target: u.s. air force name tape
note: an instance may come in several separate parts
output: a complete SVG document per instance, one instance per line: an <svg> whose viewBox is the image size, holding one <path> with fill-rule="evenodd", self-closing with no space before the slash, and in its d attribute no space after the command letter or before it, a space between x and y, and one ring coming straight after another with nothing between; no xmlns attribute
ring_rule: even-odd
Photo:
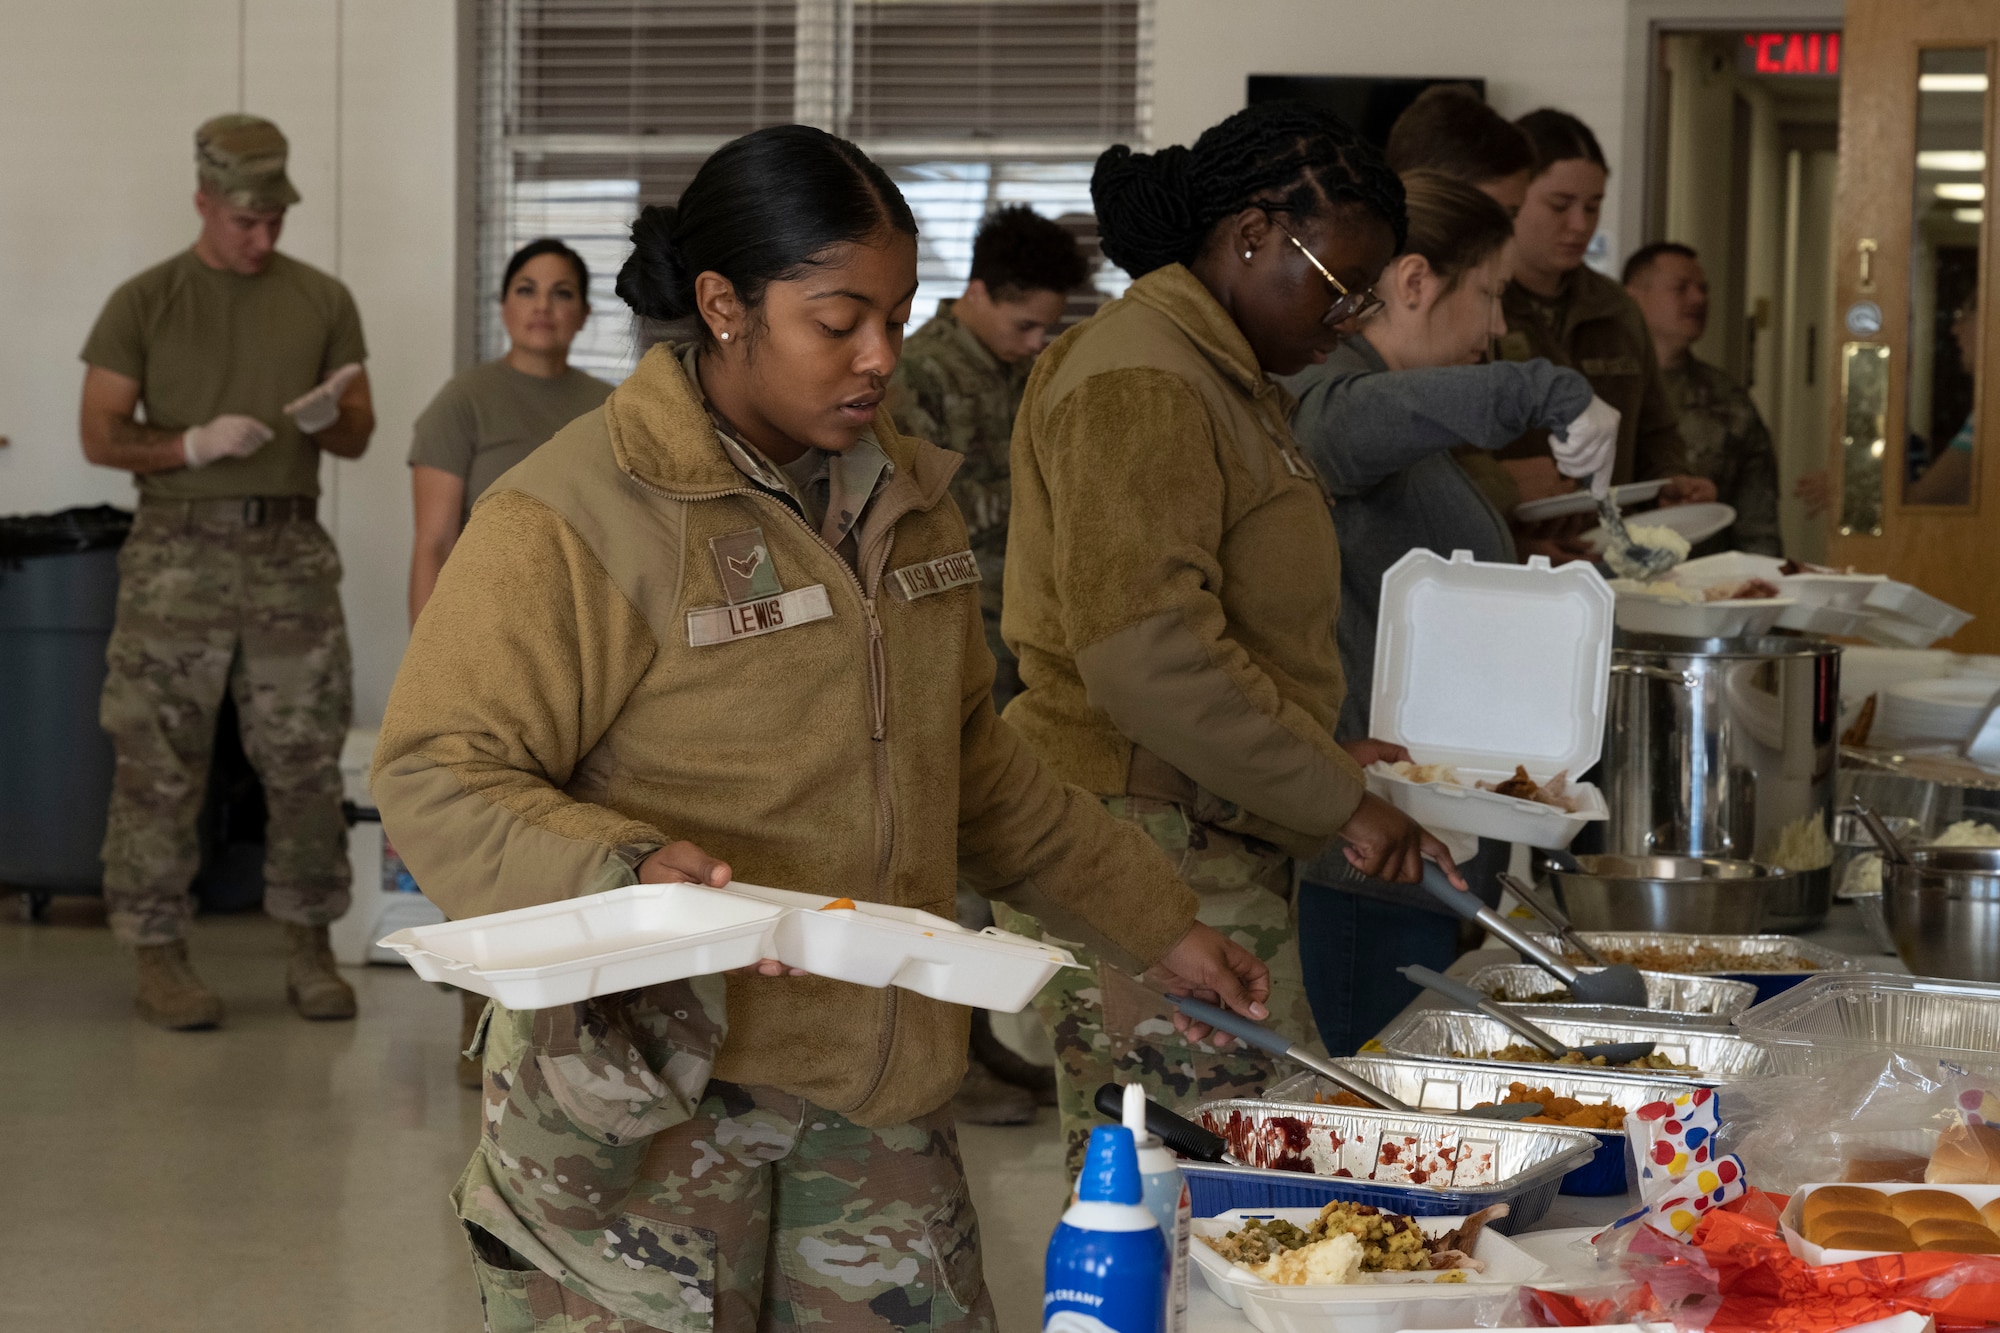
<svg viewBox="0 0 2000 1333"><path fill-rule="evenodd" d="M824 585L813 585L783 593L779 596L732 605L699 608L686 613L690 646L707 646L762 635L833 617L829 596Z"/></svg>
<svg viewBox="0 0 2000 1333"><path fill-rule="evenodd" d="M972 551L968 549L931 560L899 568L890 572L892 594L900 600L909 601L981 581L981 575Z"/></svg>

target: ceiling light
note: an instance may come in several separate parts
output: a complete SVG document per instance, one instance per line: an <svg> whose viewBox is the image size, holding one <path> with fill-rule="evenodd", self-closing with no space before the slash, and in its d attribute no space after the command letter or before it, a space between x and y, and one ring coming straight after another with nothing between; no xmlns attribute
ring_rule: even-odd
<svg viewBox="0 0 2000 1333"><path fill-rule="evenodd" d="M1986 194L1984 184L1978 182L1940 182L1933 187L1935 197L1941 200L1960 202L1982 202Z"/></svg>
<svg viewBox="0 0 2000 1333"><path fill-rule="evenodd" d="M1917 153L1917 167L1922 170L1945 172L1972 173L1984 172L1985 164L1985 153L1980 150L1924 150Z"/></svg>
<svg viewBox="0 0 2000 1333"><path fill-rule="evenodd" d="M1952 217L1955 222L1965 224L1978 225L1983 222L1983 208L1959 208L1952 211Z"/></svg>
<svg viewBox="0 0 2000 1333"><path fill-rule="evenodd" d="M1920 75L1919 90L1925 93L1985 93L1988 88L1988 76L1983 73L1933 73Z"/></svg>

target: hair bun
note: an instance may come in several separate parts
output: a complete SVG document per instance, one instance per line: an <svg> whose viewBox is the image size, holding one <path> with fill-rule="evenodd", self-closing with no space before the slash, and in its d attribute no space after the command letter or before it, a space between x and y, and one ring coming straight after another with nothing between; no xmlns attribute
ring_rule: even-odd
<svg viewBox="0 0 2000 1333"><path fill-rule="evenodd" d="M1191 190L1188 149L1178 145L1142 155L1121 144L1112 146L1099 157L1091 181L1092 200L1098 217L1100 244L1105 255L1135 278L1167 265L1192 259L1203 238Z"/></svg>
<svg viewBox="0 0 2000 1333"><path fill-rule="evenodd" d="M615 286L616 293L638 316L666 323L686 318L696 312L692 277L674 233L678 217L676 208L670 205L647 205L631 225L632 252L620 269Z"/></svg>

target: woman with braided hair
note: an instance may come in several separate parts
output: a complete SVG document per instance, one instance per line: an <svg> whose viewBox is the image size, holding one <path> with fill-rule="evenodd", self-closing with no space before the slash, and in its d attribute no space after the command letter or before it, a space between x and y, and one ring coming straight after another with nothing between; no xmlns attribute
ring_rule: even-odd
<svg viewBox="0 0 2000 1333"><path fill-rule="evenodd" d="M1345 689L1336 642L1340 559L1326 489L1288 430L1289 397L1270 379L1324 360L1376 302L1370 285L1405 239L1402 185L1346 123L1317 107L1275 102L1254 106L1207 130L1193 145L1144 155L1116 146L1099 158L1092 185L1104 252L1137 279L1126 294L1042 353L1016 420L1003 636L1018 655L1024 689L1004 715L1060 777L1100 797L1115 816L1141 826L1175 862L1200 901L1199 915L1270 965L1269 1024L1301 1044L1316 1042L1295 932L1294 862L1340 839L1354 868L1392 883L1415 882L1427 857L1458 878L1442 845L1364 786L1363 766L1403 752L1372 741L1334 741ZM1269 1058L1177 1039L1166 1003L1108 963L1086 955L1096 974L1064 973L1036 1001L1057 1050L1060 1111L1075 1166L1102 1082L1140 1082L1168 1106L1261 1091L1278 1077ZM1009 914L1009 928L1072 941L1064 920ZM1032 882L1013 893L1022 914L1038 907Z"/></svg>

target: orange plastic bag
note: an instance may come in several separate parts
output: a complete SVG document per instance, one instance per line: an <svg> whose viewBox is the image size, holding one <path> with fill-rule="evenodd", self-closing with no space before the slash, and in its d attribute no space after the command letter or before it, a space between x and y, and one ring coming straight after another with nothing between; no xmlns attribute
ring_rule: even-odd
<svg viewBox="0 0 2000 1333"><path fill-rule="evenodd" d="M1648 1319L1713 1333L1827 1333L1907 1311L1934 1316L1940 1329L1972 1329L2000 1325L2000 1258L1917 1252L1815 1268L1791 1255L1776 1219L1787 1199L1754 1190L1704 1217L1686 1245L1640 1237L1621 1261L1633 1283L1616 1291L1565 1294L1523 1289L1524 1312L1535 1322L1559 1327Z"/></svg>

